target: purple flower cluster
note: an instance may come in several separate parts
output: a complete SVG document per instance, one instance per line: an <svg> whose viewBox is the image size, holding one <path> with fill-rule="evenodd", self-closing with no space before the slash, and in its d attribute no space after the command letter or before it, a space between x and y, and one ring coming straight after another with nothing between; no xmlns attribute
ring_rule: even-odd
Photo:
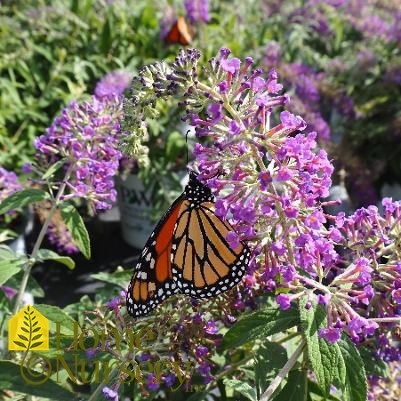
<svg viewBox="0 0 401 401"><path fill-rule="evenodd" d="M50 242L59 250L65 253L70 254L79 252L78 248L75 244L70 233L65 225L62 221L57 221L57 223L50 223L47 232L47 236Z"/></svg>
<svg viewBox="0 0 401 401"><path fill-rule="evenodd" d="M210 21L209 8L209 0L184 0L184 5L188 19L192 22L190 23L195 23L199 22L206 23Z"/></svg>
<svg viewBox="0 0 401 401"><path fill-rule="evenodd" d="M105 98L114 99L114 98L122 96L124 92L130 84L132 78L132 74L126 71L115 71L105 75L97 84L95 90L95 96L100 99Z"/></svg>
<svg viewBox="0 0 401 401"><path fill-rule="evenodd" d="M39 137L35 140L35 146L38 152L37 156L43 164L49 166L59 160L65 158L65 169L70 171L67 179L68 193L64 195L63 200L74 198L85 198L93 204L95 209L109 209L116 198L113 177L118 169L121 153L117 148L120 131L120 122L122 118L122 103L105 99L100 100L94 96L90 100L79 104L75 101L71 102L54 121L52 125L46 130L46 134Z"/></svg>
<svg viewBox="0 0 401 401"><path fill-rule="evenodd" d="M14 193L23 189L22 185L19 183L17 175L13 172L11 172L0 166L0 202Z"/></svg>
<svg viewBox="0 0 401 401"><path fill-rule="evenodd" d="M0 203L5 199L10 196L14 193L23 189L22 185L19 183L17 175L13 172L11 172L0 166ZM17 217L16 211L12 210L5 215L0 217L0 224L5 223L5 225L9 224L11 221Z"/></svg>
<svg viewBox="0 0 401 401"><path fill-rule="evenodd" d="M171 29L171 28L177 19L177 14L175 8L169 5L166 5L163 10L162 19L161 17L160 24L160 38L161 40L165 40Z"/></svg>
<svg viewBox="0 0 401 401"><path fill-rule="evenodd" d="M321 199L328 196L333 168L325 151L317 148L315 132L301 133L307 127L302 118L285 111L280 113L278 125L270 125L274 118L273 110L287 103L289 97L277 94L282 88L273 69L265 77L260 69L250 70L252 60L248 57L241 63L239 59L229 57L230 51L222 48L218 57L210 62L214 85L205 91L208 105L204 114L188 113L187 118L195 127L198 137L208 136L210 140L206 145L196 144L194 152L200 179L206 182L216 195L216 215L230 220L235 230L226 237L234 249L240 240L247 242L254 253L243 283L245 296L261 289L280 292L276 299L282 309L289 309L292 302L302 297L308 297L308 306L313 301L326 308L328 319L326 328L320 331L320 335L331 342L337 341L344 330L356 344L375 334L382 318L399 319L401 295L401 264L394 250L397 232L401 227L401 205L388 199L383 200L386 216L381 218L376 207L361 209L346 218L341 214L335 218L325 213ZM210 335L212 326L208 323L205 327Z"/></svg>
<svg viewBox="0 0 401 401"><path fill-rule="evenodd" d="M108 387L104 387L102 390L102 394L105 399L108 400L115 401L119 401L118 391L114 390L113 389Z"/></svg>
<svg viewBox="0 0 401 401"><path fill-rule="evenodd" d="M307 65L298 63L284 63L277 65L277 67L284 80L286 88L292 91L291 102L288 106L288 110L294 113L298 113L302 115L308 123L308 127L306 128L306 132L317 132L320 140L328 140L330 137L330 129L329 124L323 116L321 112L321 93L326 78L324 73L315 71ZM335 97L334 105L336 109L349 115L353 115L354 110L352 100L339 92ZM267 66L271 65L270 60L266 57Z"/></svg>

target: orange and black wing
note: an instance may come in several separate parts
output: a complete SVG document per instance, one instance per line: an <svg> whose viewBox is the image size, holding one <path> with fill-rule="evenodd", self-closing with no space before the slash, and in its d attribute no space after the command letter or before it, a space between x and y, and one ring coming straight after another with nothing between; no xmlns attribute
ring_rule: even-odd
<svg viewBox="0 0 401 401"><path fill-rule="evenodd" d="M137 264L127 292L126 303L128 312L131 316L136 317L144 316L157 307L163 300L179 291L177 284L173 279L171 261L171 252L173 232L184 197L184 193L175 201L163 216L150 236L142 252Z"/></svg>
<svg viewBox="0 0 401 401"><path fill-rule="evenodd" d="M195 174L191 172L189 184L186 189L185 199L182 203L181 210L178 216L173 238L172 249L172 268L173 278L177 283L180 292L196 298L207 298L216 296L222 292L226 291L238 284L244 274L250 259L250 251L242 242L233 250L226 239L229 232L234 230L229 223L220 219L215 213L214 204L214 198L208 187L198 181Z"/></svg>
<svg viewBox="0 0 401 401"><path fill-rule="evenodd" d="M213 297L235 286L241 279L249 263L250 257L250 251L242 242L233 250L226 239L228 232L233 230L229 223L220 219L215 213L214 204L214 197L208 187L200 182L194 172L190 172L189 182L184 192L172 205L161 219L145 245L137 264L127 292L127 309L130 315L137 317L143 316L149 313L168 297L176 293L180 292L196 298L206 298Z"/></svg>
<svg viewBox="0 0 401 401"><path fill-rule="evenodd" d="M165 39L166 43L172 44L176 43L185 46L192 42L192 35L189 27L184 17L180 16L173 25L167 35Z"/></svg>

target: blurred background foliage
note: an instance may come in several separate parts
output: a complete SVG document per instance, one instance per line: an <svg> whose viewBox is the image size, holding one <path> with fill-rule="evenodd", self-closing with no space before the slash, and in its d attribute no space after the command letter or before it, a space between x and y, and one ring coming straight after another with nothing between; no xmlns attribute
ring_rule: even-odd
<svg viewBox="0 0 401 401"><path fill-rule="evenodd" d="M336 168L345 172L345 182L356 207L377 202L383 185L401 181L401 95L401 34L399 5L397 0L316 0L278 1L268 0L224 1L210 0L209 5L210 21L190 21L182 0L125 1L121 0L70 0L66 1L27 0L23 1L2 1L0 12L0 165L16 171L34 155L32 140L44 132L56 114L73 99L81 99L92 93L98 80L112 70L126 70L134 73L142 66L158 59L175 57L180 44L166 45L164 37L178 16L186 16L192 38L188 46L200 48L206 61L223 46L229 47L239 58L250 54L261 67L277 69L291 100L290 110L303 116L309 125L308 129L319 132L320 142L336 160ZM176 139L180 112L175 104L164 105L164 116L152 127L153 137L149 144L150 150L157 148L154 158L160 172L170 168L172 159L183 156L172 143L166 147L165 140L173 132ZM179 149L185 148L180 141Z"/></svg>

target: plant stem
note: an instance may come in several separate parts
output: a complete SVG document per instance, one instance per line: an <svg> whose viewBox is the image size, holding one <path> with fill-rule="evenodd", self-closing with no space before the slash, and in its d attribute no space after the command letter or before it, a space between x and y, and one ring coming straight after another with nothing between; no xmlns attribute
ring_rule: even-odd
<svg viewBox="0 0 401 401"><path fill-rule="evenodd" d="M61 197L63 194L66 187L66 184L75 167L75 163L71 163L67 170L63 181L58 190L56 196L52 202L51 208L44 222L34 245L30 258L26 261L24 273L14 306L13 315L14 315L18 312L21 305L23 296L25 292L26 288L32 268L35 263L37 255L46 233L53 216L59 204Z"/></svg>
<svg viewBox="0 0 401 401"><path fill-rule="evenodd" d="M297 348L294 353L287 362L266 390L261 396L259 401L269 401L274 392L295 364L298 358L302 352L307 342L303 339Z"/></svg>

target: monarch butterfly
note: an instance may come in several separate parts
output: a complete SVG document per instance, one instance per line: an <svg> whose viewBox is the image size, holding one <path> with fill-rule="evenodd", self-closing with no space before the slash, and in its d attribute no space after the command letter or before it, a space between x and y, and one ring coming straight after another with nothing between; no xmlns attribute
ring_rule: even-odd
<svg viewBox="0 0 401 401"><path fill-rule="evenodd" d="M180 16L175 22L168 33L165 38L166 43L172 44L175 43L185 46L192 42L192 35L189 27L184 17Z"/></svg>
<svg viewBox="0 0 401 401"><path fill-rule="evenodd" d="M126 304L129 314L135 317L144 316L154 309L166 298L177 293L182 293L195 298L210 298L230 289L240 281L249 262L250 252L244 243L240 243L235 249L231 248L226 239L227 233L233 229L228 222L222 220L215 214L214 203L214 198L209 187L199 181L195 172L191 171L189 175L189 181L182 195L176 199L161 219L147 241L138 261L127 292Z"/></svg>

